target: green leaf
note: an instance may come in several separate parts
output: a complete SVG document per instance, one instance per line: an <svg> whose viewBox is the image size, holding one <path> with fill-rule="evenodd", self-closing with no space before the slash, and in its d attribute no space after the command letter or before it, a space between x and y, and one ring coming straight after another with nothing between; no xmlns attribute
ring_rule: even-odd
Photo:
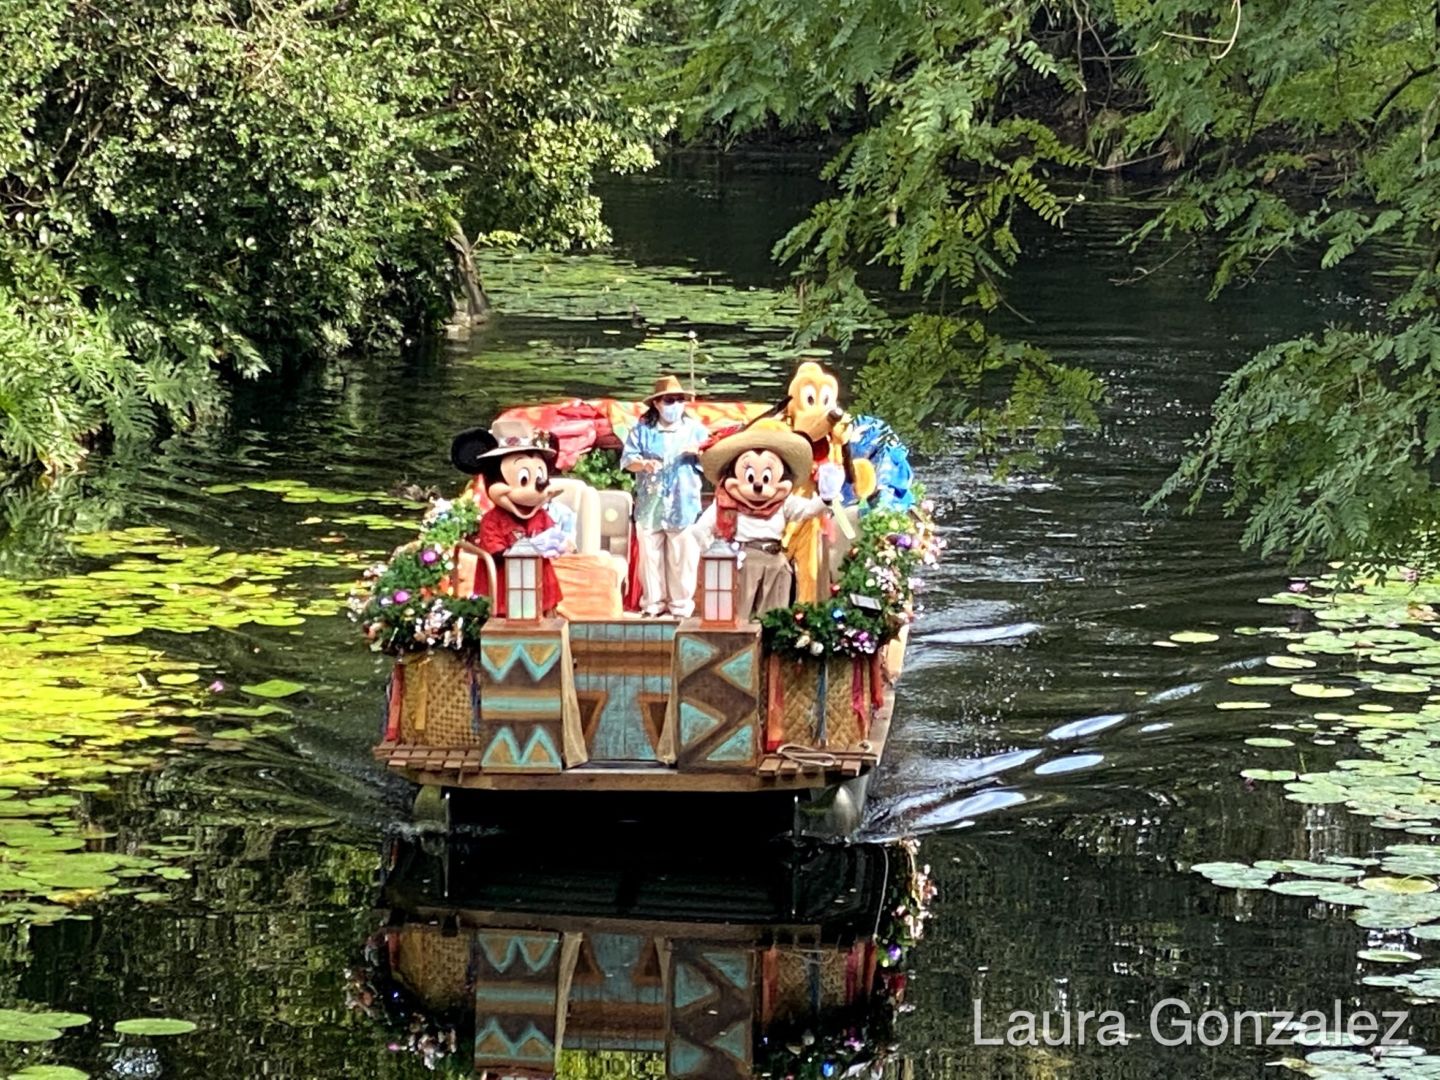
<svg viewBox="0 0 1440 1080"><path fill-rule="evenodd" d="M280 679L271 679L262 683L242 686L240 691L252 696L270 699L281 699L303 692L307 688L302 684Z"/></svg>
<svg viewBox="0 0 1440 1080"><path fill-rule="evenodd" d="M197 1029L197 1025L190 1021L166 1018L141 1018L115 1022L114 1028L117 1033L129 1035L148 1036L177 1036L191 1033Z"/></svg>

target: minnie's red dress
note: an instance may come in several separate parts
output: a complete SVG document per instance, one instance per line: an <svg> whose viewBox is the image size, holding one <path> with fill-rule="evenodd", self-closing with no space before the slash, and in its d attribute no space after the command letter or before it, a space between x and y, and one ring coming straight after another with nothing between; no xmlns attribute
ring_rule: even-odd
<svg viewBox="0 0 1440 1080"><path fill-rule="evenodd" d="M493 615L498 618L506 618L506 591L504 587L504 552L523 537L532 537L554 526L554 521L543 508L527 519L522 519L495 505L481 517L476 544L493 557L498 577ZM541 598L540 609L543 614L551 614L563 599L557 575L549 559L541 559Z"/></svg>

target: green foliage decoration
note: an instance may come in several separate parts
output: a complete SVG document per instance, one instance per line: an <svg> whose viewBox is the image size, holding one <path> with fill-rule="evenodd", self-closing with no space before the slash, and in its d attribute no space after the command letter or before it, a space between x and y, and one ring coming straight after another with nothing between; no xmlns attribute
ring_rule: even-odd
<svg viewBox="0 0 1440 1080"><path fill-rule="evenodd" d="M922 583L918 576L925 566L935 565L944 544L936 534L928 500L910 511L876 509L861 515L858 535L842 562L828 602L800 603L762 613L760 620L766 650L799 659L822 660L833 656L854 657L874 655L917 616L915 593Z"/></svg>
<svg viewBox="0 0 1440 1080"><path fill-rule="evenodd" d="M361 626L372 649L394 655L437 648L472 650L479 648L481 631L491 609L488 596L463 597L452 595L450 575L454 572L454 548L459 541L476 533L480 510L472 498L464 497L454 500L435 500L425 517L420 537L397 548L388 562L375 564L366 571L362 585L351 595L348 604L351 617Z"/></svg>
<svg viewBox="0 0 1440 1080"><path fill-rule="evenodd" d="M620 468L618 450L591 449L580 455L570 471L570 475L599 490L619 490L629 492L634 490L634 479L632 474Z"/></svg>

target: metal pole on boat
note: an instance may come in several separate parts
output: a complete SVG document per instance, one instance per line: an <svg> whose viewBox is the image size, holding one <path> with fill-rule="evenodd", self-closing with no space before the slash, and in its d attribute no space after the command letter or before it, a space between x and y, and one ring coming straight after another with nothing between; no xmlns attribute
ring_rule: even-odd
<svg viewBox="0 0 1440 1080"><path fill-rule="evenodd" d="M687 334L689 345L688 351L690 386L690 391L692 398L697 397L696 362L696 356L698 337L694 330L690 330Z"/></svg>

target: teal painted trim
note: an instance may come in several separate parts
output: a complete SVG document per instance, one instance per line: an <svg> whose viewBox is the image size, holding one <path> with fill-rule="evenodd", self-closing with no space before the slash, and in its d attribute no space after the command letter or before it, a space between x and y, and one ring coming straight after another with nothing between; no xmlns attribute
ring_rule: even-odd
<svg viewBox="0 0 1440 1080"><path fill-rule="evenodd" d="M747 1056L750 1039L750 1026L748 1022L742 1020L720 1034L712 1038L711 1043L713 1047L723 1051L739 1061L744 1061Z"/></svg>
<svg viewBox="0 0 1440 1080"><path fill-rule="evenodd" d="M500 641L485 642L481 652L481 660L484 670L497 682L504 682L517 663L521 663L535 682L557 666L564 653L560 638L556 636L533 638L519 638L507 637ZM541 645L553 650L551 657L542 664L537 665L525 647L529 645ZM499 648L505 648L506 654L502 661L496 663L490 654Z"/></svg>
<svg viewBox="0 0 1440 1080"><path fill-rule="evenodd" d="M706 760L713 762L749 762L753 756L754 731L747 725L733 734L706 756Z"/></svg>
<svg viewBox="0 0 1440 1080"><path fill-rule="evenodd" d="M690 964L682 962L676 965L675 979L672 994L672 1003L675 1008L684 1008L703 1000L715 992L709 982Z"/></svg>
<svg viewBox="0 0 1440 1080"><path fill-rule="evenodd" d="M477 1003L482 1012L486 1003L497 1002L516 1004L555 1004L555 988L551 986L503 986L487 984L477 988Z"/></svg>
<svg viewBox="0 0 1440 1080"><path fill-rule="evenodd" d="M682 675L688 675L701 668L720 652L718 647L696 636L688 635L678 640L678 651Z"/></svg>
<svg viewBox="0 0 1440 1080"><path fill-rule="evenodd" d="M737 988L746 990L749 986L749 976L748 955L735 952L716 953L708 952L702 954L703 959L717 969Z"/></svg>
<svg viewBox="0 0 1440 1080"><path fill-rule="evenodd" d="M682 745L688 746L720 726L721 720L687 701L681 701L679 707L680 730Z"/></svg>
<svg viewBox="0 0 1440 1080"><path fill-rule="evenodd" d="M509 747L512 755L511 762L518 763L520 759L520 749L513 733L509 727L503 727L498 729L487 746L482 758L481 764L482 768L499 764L504 768L504 763L500 762L497 755L497 748L504 744Z"/></svg>
<svg viewBox="0 0 1440 1080"><path fill-rule="evenodd" d="M736 685L753 693L757 690L756 679L757 667L754 650L747 646L744 650L719 666L718 671Z"/></svg>
<svg viewBox="0 0 1440 1080"><path fill-rule="evenodd" d="M705 1062L705 1055L701 1050L682 1038L677 1036L673 1038L668 1065L668 1075L681 1077L695 1075Z"/></svg>
<svg viewBox="0 0 1440 1080"><path fill-rule="evenodd" d="M531 714L553 708L556 720L560 719L563 697L559 691L546 691L523 697L517 696L486 694L481 700L484 720L503 719L499 714L508 713Z"/></svg>
<svg viewBox="0 0 1440 1080"><path fill-rule="evenodd" d="M498 957L485 946L485 940L482 936L480 947L486 959L496 971L507 972L518 958L530 971L538 973L551 963L560 943L553 939L545 941L545 948L537 960L532 963L521 946L521 936L512 935L507 938L504 956ZM533 941L535 935L524 935Z"/></svg>
<svg viewBox="0 0 1440 1080"><path fill-rule="evenodd" d="M516 1061L531 1062L553 1062L555 1055L554 1043L548 1038L532 1023L518 1039L512 1041L501 1028L497 1019L493 1018L477 1034L475 1041L477 1049L477 1058L484 1059L485 1055L478 1053L478 1047L494 1035L509 1052L507 1057ZM522 1053L520 1048L533 1043L538 1049Z"/></svg>
<svg viewBox="0 0 1440 1080"><path fill-rule="evenodd" d="M558 769L563 767L560 751L555 745L549 734L544 728L535 727L528 741L521 759L528 765L532 766L538 764L533 758L537 745L545 751L545 763L553 766Z"/></svg>

